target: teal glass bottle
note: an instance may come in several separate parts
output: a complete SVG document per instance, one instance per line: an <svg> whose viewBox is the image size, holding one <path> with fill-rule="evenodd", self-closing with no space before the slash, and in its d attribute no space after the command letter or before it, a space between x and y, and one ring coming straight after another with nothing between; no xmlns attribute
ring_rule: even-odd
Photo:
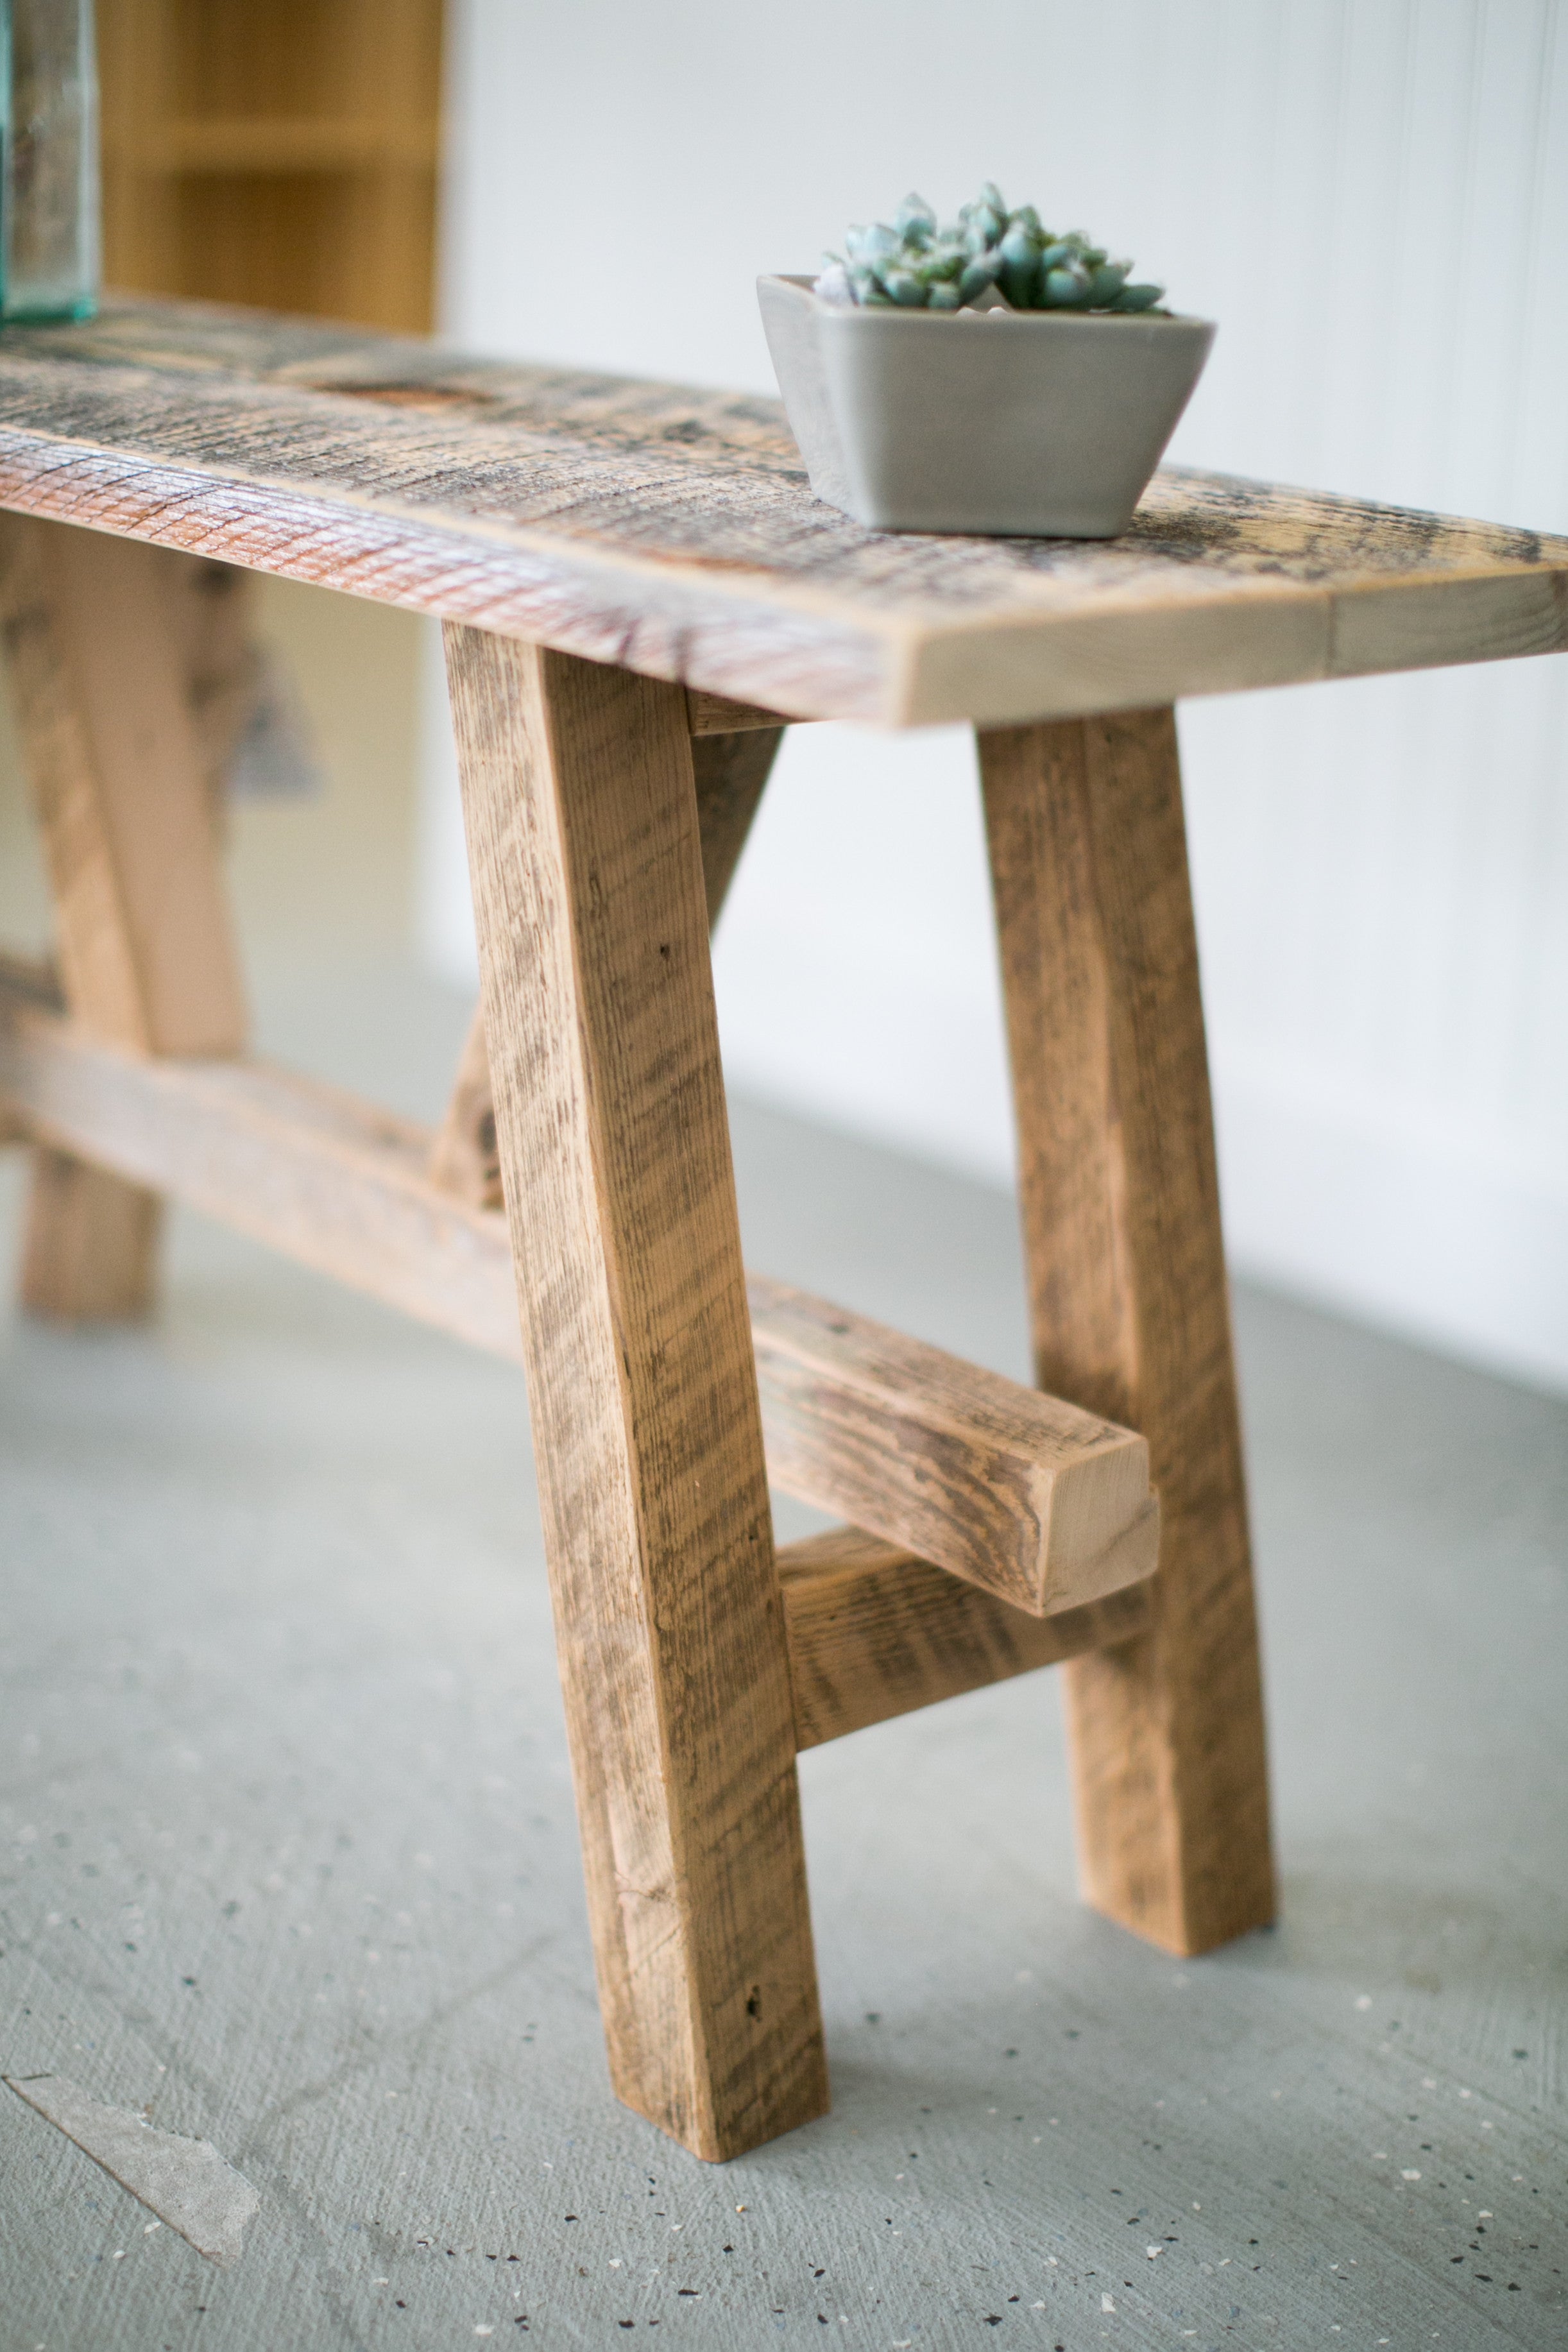
<svg viewBox="0 0 1568 2352"><path fill-rule="evenodd" d="M0 0L0 314L5 320L82 318L96 309L100 278L100 204L97 75L92 0Z"/></svg>

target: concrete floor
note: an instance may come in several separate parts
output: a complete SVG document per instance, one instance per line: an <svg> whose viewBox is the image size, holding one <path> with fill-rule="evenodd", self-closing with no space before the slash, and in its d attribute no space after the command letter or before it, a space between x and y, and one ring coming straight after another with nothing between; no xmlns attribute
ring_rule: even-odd
<svg viewBox="0 0 1568 2352"><path fill-rule="evenodd" d="M829 2118L722 2169L702 2167L610 2100L602 2060L520 1378L189 1219L175 1220L165 1315L149 1332L74 1339L10 1322L0 1338L0 1519L5 1709L0 1736L0 2073L67 2074L92 2096L214 2142L261 2198L234 2267L209 2264L21 2100L0 2089L0 2343L5 2352L459 2346L479 2337L574 2344L919 2346L1560 2347L1568 2338L1564 2057L1568 1984L1568 1408L1261 1295L1237 1301L1266 1636L1284 1906L1280 1927L1199 1963L1173 1963L1079 1907L1054 1678L1032 1676L806 1755L801 1769L836 2106ZM1018 1375L1025 1366L1013 1209L988 1192L742 1106L736 1142L752 1258ZM303 986L270 1000L273 1035L417 1108L437 1090L460 1021L448 1001L391 975L336 991L327 1035Z"/></svg>

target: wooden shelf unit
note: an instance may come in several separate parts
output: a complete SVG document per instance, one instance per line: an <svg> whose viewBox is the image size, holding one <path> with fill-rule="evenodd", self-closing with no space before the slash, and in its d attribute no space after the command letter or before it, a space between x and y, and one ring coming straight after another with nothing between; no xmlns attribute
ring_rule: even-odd
<svg viewBox="0 0 1568 2352"><path fill-rule="evenodd" d="M431 322L440 111L442 0L279 0L261 10L235 0L99 0L106 282L113 287L229 301L418 331Z"/></svg>

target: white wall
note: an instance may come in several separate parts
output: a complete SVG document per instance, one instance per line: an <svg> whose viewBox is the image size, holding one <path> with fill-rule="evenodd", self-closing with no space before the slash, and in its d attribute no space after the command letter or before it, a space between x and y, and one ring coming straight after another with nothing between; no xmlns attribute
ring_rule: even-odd
<svg viewBox="0 0 1568 2352"><path fill-rule="evenodd" d="M945 210L989 175L1059 222L1086 225L1222 326L1213 362L1171 454L1184 460L1568 532L1568 7L1556 0L798 0L785 12L715 0L467 1L457 29L446 272L446 322L458 341L529 356L772 388L750 285L758 268L808 267L847 221L887 212L912 183ZM1507 1368L1568 1386L1568 662L1559 660L1189 703L1181 714L1232 1249L1241 1265ZM826 728L792 736L736 886L717 959L731 1081L915 1150L1005 1180L1011 1137L971 750L961 732L894 740ZM432 785L426 929L438 958L464 963L461 858L447 786Z"/></svg>

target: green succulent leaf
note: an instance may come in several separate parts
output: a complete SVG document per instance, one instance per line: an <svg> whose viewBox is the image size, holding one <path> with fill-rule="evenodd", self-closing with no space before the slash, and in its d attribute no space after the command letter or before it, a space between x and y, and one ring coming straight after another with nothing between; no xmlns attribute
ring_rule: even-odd
<svg viewBox="0 0 1568 2352"><path fill-rule="evenodd" d="M988 181L946 227L925 199L911 192L900 205L892 222L853 226L846 232L844 256L830 255L819 286L825 299L879 307L927 308L951 312L974 301L995 286L1012 307L1021 310L1071 310L1129 314L1155 308L1164 289L1149 283L1129 284L1131 263L1114 259L1080 229L1059 236L1043 226L1033 205L1009 209L995 184Z"/></svg>
<svg viewBox="0 0 1568 2352"><path fill-rule="evenodd" d="M869 226L849 231L845 241L851 255L875 267L884 260L892 261L901 251L901 241L894 231L885 224L878 223Z"/></svg>
<svg viewBox="0 0 1568 2352"><path fill-rule="evenodd" d="M1094 268L1088 298L1092 308L1107 307L1122 288L1131 267L1131 263L1116 263L1103 261Z"/></svg>
<svg viewBox="0 0 1568 2352"><path fill-rule="evenodd" d="M997 253L999 265L997 280L1009 301L1018 308L1027 307L1032 301L1037 277L1039 247L1037 241L1026 224L1016 220L1001 241Z"/></svg>
<svg viewBox="0 0 1568 2352"><path fill-rule="evenodd" d="M936 213L917 193L910 193L903 201L895 215L894 226L900 236L907 243L924 243L935 235L938 225Z"/></svg>

